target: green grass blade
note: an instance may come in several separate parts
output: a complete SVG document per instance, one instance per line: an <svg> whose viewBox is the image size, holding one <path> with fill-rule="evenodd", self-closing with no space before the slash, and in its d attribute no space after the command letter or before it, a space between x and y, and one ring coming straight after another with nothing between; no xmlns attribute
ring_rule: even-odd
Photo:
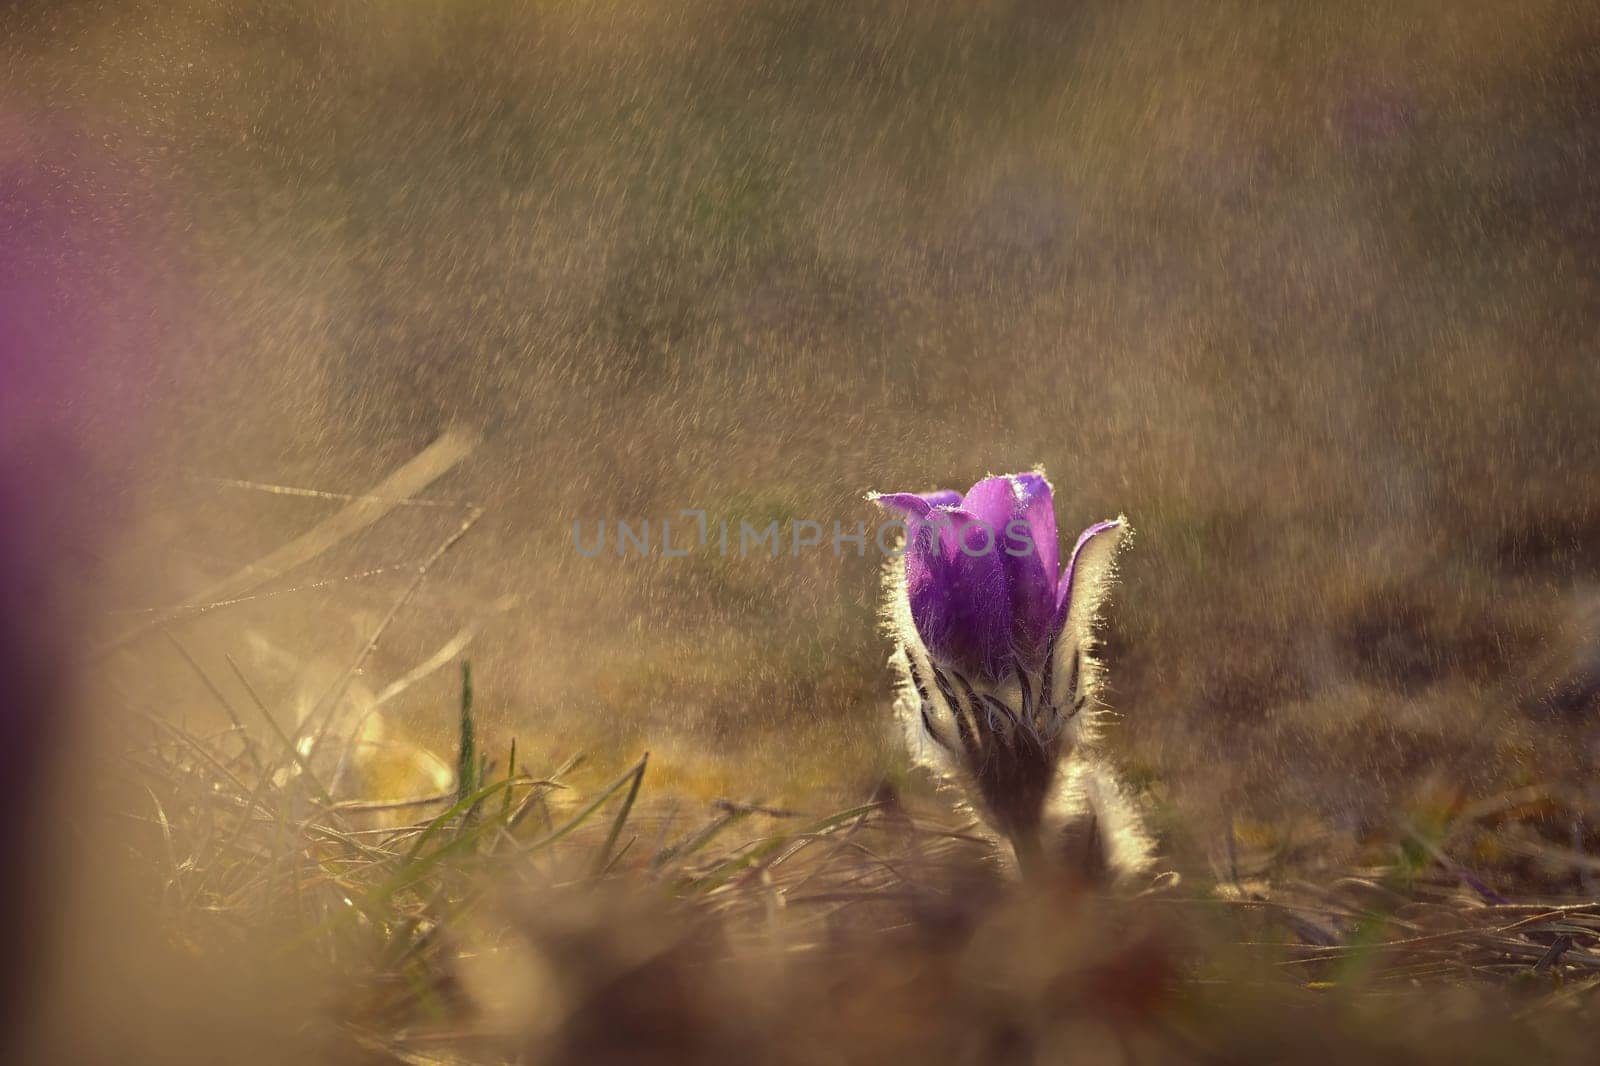
<svg viewBox="0 0 1600 1066"><path fill-rule="evenodd" d="M462 685L459 726L458 759L458 796L465 797L473 793L478 786L480 765L478 760L475 727L473 716L473 692L471 666L470 661L462 661Z"/></svg>
<svg viewBox="0 0 1600 1066"><path fill-rule="evenodd" d="M564 824L523 849L523 854L531 854L555 843L578 828L613 796L641 774L646 761L642 759L600 793L580 811ZM620 825L616 830L620 832Z"/></svg>
<svg viewBox="0 0 1600 1066"><path fill-rule="evenodd" d="M628 792L614 819L604 843L596 855L591 872L596 876L603 874L609 865L612 851L629 816L639 793L650 754L646 752L641 758L632 774L632 782Z"/></svg>
<svg viewBox="0 0 1600 1066"><path fill-rule="evenodd" d="M511 737L506 776L508 782L515 781L517 774L516 753L516 737ZM509 786L503 796L501 819L503 823L509 819L513 798L512 790Z"/></svg>

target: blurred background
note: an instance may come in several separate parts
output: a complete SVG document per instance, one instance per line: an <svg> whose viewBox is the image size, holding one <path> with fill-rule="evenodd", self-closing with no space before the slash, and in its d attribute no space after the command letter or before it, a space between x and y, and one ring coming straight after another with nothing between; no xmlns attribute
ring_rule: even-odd
<svg viewBox="0 0 1600 1066"><path fill-rule="evenodd" d="M650 748L654 786L669 793L809 803L865 795L894 764L877 557L812 550L797 558L579 556L572 523L673 519L685 507L734 521L875 522L867 491L945 488L1041 463L1053 479L1062 534L1123 511L1136 531L1107 625L1109 742L1145 803L1204 839L1219 822L1359 834L1421 788L1477 794L1536 781L1587 789L1600 702L1599 168L1600 19L1590 4L1548 0L1316 4L919 0L915 3L358 0L12 4L0 17L0 172L34 256L19 272L78 300L52 405L62 450L80 454L91 555L61 578L93 604L98 716L214 714L216 703L175 642L226 689L232 656L274 705L306 708L383 627L358 681L374 693L452 647L473 660L487 745L542 764L582 749L607 768ZM349 499L265 491L238 481L362 495L447 433L464 454L395 507L263 582L228 580L342 511ZM441 668L383 704L385 728L449 759L459 675ZM383 619L471 504L484 512L386 626Z"/></svg>

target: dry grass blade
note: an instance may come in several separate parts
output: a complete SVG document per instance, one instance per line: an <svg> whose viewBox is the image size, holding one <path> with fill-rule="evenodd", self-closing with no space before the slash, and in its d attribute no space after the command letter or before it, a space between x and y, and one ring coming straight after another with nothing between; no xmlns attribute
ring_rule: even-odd
<svg viewBox="0 0 1600 1066"><path fill-rule="evenodd" d="M433 566L465 536L483 515L483 509L474 507L466 517L434 550L418 567L413 579L391 605L388 611L374 628L363 645L334 683L321 697L301 725L301 736L309 735L313 738L309 754L314 754L324 741L334 719L334 711L355 677L395 620L415 596Z"/></svg>
<svg viewBox="0 0 1600 1066"><path fill-rule="evenodd" d="M320 555L383 518L403 502L428 487L470 455L478 443L473 434L450 430L374 487L370 493L352 499L346 507L293 540L198 592L192 599L198 602L215 602L235 599ZM166 616L160 616L115 638L97 650L97 656L122 647L167 620Z"/></svg>

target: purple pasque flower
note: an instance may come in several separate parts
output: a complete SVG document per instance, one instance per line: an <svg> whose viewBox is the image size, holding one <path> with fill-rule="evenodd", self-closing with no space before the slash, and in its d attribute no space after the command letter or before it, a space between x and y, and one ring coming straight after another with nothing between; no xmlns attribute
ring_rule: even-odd
<svg viewBox="0 0 1600 1066"><path fill-rule="evenodd" d="M963 780L980 811L1017 844L1019 855L1032 848L1043 806L1058 777L1059 764L1074 743L1098 673L1092 654L1093 624L1127 527L1122 518L1096 523L1079 536L1065 568L1061 567L1051 485L1041 472L985 478L964 494L953 492L875 494L871 499L902 517L907 529L903 563L890 566L887 613L898 643L895 660L904 676L902 707L907 726L938 767Z"/></svg>

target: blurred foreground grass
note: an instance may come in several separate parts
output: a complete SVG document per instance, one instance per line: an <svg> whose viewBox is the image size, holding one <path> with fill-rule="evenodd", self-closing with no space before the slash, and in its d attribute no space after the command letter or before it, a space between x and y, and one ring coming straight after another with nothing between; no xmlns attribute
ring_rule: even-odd
<svg viewBox="0 0 1600 1066"><path fill-rule="evenodd" d="M710 806L669 804L651 788L648 756L609 781L580 789L578 759L548 771L524 766L515 754L472 760L476 732L466 700L460 722L461 765L477 765L452 793L403 804L335 799L288 737L261 743L239 728L204 737L156 720L102 791L118 797L94 817L116 822L106 869L126 867L125 912L151 914L139 984L112 983L119 1010L77 1002L98 1024L55 1034L62 1061L207 1061L223 1047L231 1061L365 1064L1051 1062L1589 1062L1600 973L1600 895L1571 892L1574 869L1589 883L1595 863L1542 831L1569 814L1540 789L1469 804L1441 792L1397 816L1391 836L1352 846L1240 828L1218 868L1173 859L1148 884L1107 896L1063 872L1021 885L1000 870L983 838L914 784L845 810L804 812L724 801Z"/></svg>

